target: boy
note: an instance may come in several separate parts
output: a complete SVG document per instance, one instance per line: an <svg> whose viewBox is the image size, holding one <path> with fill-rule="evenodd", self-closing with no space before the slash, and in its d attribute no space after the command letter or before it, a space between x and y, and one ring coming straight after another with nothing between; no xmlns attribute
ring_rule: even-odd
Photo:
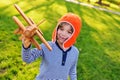
<svg viewBox="0 0 120 80"><path fill-rule="evenodd" d="M29 63L35 60L39 57L42 57L42 61L40 67L40 74L37 75L36 80L67 80L68 76L69 76L71 80L77 80L77 74L76 70L78 57L79 53L78 49L74 46L73 46L80 31L81 27L81 23L82 23L80 18L76 15L71 13L67 13L69 14L64 15L59 21L57 26L53 32L52 39L52 41L48 42L52 48L52 51L50 51L46 48L44 44L41 44L42 50L38 50L37 48L30 49L30 46L26 46L26 44L24 40L23 39L22 54L22 58L25 62Z"/></svg>

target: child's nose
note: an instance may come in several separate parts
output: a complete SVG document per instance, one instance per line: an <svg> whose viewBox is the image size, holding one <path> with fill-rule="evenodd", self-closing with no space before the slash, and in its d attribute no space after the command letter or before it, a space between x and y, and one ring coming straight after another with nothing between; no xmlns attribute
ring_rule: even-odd
<svg viewBox="0 0 120 80"><path fill-rule="evenodd" d="M64 36L68 35L67 34L66 31L63 31L62 34Z"/></svg>

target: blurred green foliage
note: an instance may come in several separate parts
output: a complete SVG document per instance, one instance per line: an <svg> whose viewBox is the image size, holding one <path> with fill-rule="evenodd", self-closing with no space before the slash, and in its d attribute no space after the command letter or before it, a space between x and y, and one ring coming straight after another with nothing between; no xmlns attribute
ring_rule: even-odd
<svg viewBox="0 0 120 80"><path fill-rule="evenodd" d="M26 22L22 18L14 7L13 4L18 4L28 17L32 18L37 24L41 19L45 18L46 22L42 23L39 27L43 32L46 40L50 41L53 29L56 27L57 22L61 16L67 13L68 12L72 12L80 16L82 20L82 27L81 32L76 42L75 46L77 46L80 52L77 68L77 70L78 80L119 80L120 78L120 49L119 50L120 44L120 28L119 24L120 20L120 16L110 13L91 8L83 6L62 0L10 0L0 1L0 54L0 80L34 80L35 77L39 71L39 67L41 60L41 58L30 64L27 64L22 61L21 54L21 46L22 44L20 40L18 39L19 35L17 35L13 34L14 30L18 27L14 22L12 19L13 16L16 16L27 26ZM38 42L41 43L41 41Z"/></svg>

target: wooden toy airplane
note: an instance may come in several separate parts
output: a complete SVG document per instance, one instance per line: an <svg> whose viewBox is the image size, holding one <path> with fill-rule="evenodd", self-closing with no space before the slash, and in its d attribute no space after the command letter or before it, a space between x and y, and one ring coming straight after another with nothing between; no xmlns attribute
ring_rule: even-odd
<svg viewBox="0 0 120 80"><path fill-rule="evenodd" d="M16 34L21 34L21 37L19 38L21 41L24 36L26 40L26 42L30 43L28 42L31 41L31 43L35 45L35 48L36 46L38 50L39 49L40 51L41 47L37 41L33 38L36 34L46 46L51 52L52 49L48 43L47 42L42 35L43 34L39 28L38 30L38 27L41 23L45 21L45 20L40 21L40 23L39 24L35 24L33 20L32 19L27 17L17 4L14 4L14 5L17 10L22 16L27 23L28 23L28 27L25 27L19 19L15 16L13 16L13 19L15 22L19 27L18 29L13 32Z"/></svg>

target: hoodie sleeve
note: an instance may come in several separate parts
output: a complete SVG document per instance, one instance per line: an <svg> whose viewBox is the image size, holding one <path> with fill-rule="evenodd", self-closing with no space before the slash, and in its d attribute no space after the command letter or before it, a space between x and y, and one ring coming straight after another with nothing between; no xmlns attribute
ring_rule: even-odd
<svg viewBox="0 0 120 80"><path fill-rule="evenodd" d="M77 80L77 76L76 69L76 64L74 64L71 68L69 73L70 79L71 80Z"/></svg>
<svg viewBox="0 0 120 80"><path fill-rule="evenodd" d="M76 53L76 59L74 63L70 69L69 76L70 76L70 80L77 80L77 65L79 53L78 49L76 49L77 53L76 51L77 55Z"/></svg>
<svg viewBox="0 0 120 80"><path fill-rule="evenodd" d="M37 59L38 57L43 56L43 50L39 50L36 48L31 49L31 46L28 47L30 48L24 48L23 44L22 46L22 57L23 61L27 62L25 63L30 63Z"/></svg>

